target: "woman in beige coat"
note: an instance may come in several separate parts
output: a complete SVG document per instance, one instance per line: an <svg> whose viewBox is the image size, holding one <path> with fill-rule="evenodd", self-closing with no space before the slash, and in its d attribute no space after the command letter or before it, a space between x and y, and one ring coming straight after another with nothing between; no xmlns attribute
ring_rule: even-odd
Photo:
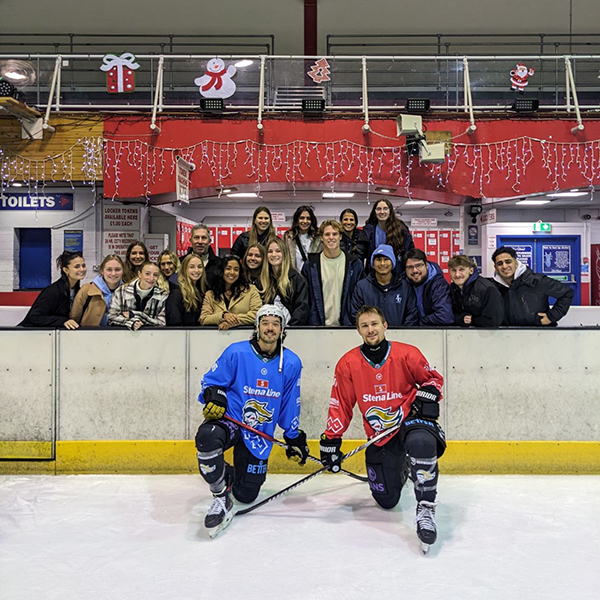
<svg viewBox="0 0 600 600"><path fill-rule="evenodd" d="M200 318L201 325L218 325L218 329L225 330L242 325L253 325L258 310L262 305L260 294L255 286L247 283L240 260L236 255L229 255L224 258L215 274L211 290L207 291L203 303Z"/></svg>
<svg viewBox="0 0 600 600"><path fill-rule="evenodd" d="M69 317L83 327L108 326L107 315L114 291L121 285L124 269L124 263L119 256L112 254L106 256L100 266L99 274L93 281L82 286L74 299Z"/></svg>

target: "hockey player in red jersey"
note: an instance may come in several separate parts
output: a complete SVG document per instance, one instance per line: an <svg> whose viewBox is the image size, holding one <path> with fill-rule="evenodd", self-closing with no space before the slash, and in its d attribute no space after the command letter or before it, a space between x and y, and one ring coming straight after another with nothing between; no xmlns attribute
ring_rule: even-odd
<svg viewBox="0 0 600 600"><path fill-rule="evenodd" d="M438 422L443 377L433 369L420 351L414 346L397 342L388 342L385 337L387 326L383 312L377 307L365 306L358 311L356 319L357 329L364 343L346 353L337 363L331 395L326 429L321 438L320 448L323 464L333 471L338 471L343 455L341 451L342 437L351 422L354 406L358 403L367 437L370 438L384 430L403 423L399 430L368 447L365 456L370 489L373 497L380 506L387 509L395 507L399 501L402 488L409 474L413 482L417 501L417 534L424 552L436 541L435 504L438 475L438 459L446 448L444 433Z"/></svg>

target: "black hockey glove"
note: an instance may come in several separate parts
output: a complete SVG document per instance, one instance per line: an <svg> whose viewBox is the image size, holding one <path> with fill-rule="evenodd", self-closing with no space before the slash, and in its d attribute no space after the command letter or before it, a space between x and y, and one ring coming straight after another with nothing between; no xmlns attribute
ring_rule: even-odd
<svg viewBox="0 0 600 600"><path fill-rule="evenodd" d="M423 419L435 421L438 419L440 411L439 408L439 404L440 392L433 386L423 386L417 391L415 399L412 406L412 415Z"/></svg>
<svg viewBox="0 0 600 600"><path fill-rule="evenodd" d="M203 411L203 414L206 420L217 420L222 418L226 412L227 404L227 397L224 389L217 386L210 386L205 389L203 393L205 404Z"/></svg>
<svg viewBox="0 0 600 600"><path fill-rule="evenodd" d="M300 465L304 465L309 455L310 450L307 444L307 438L305 432L299 429L297 438L288 438L284 433L284 439L288 447L286 450L286 457L299 463Z"/></svg>
<svg viewBox="0 0 600 600"><path fill-rule="evenodd" d="M320 442L320 455L322 464L332 472L336 473L340 471L343 454L340 449L342 442L342 438L328 439L323 433Z"/></svg>

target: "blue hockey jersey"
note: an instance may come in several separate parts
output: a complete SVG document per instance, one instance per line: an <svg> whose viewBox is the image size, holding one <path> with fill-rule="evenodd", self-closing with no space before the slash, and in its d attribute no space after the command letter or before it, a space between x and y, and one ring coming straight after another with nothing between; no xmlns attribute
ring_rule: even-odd
<svg viewBox="0 0 600 600"><path fill-rule="evenodd" d="M279 373L279 355L271 359L264 358L256 352L248 340L231 344L221 355L202 379L202 391L199 395L199 401L204 404L203 391L210 386L218 386L225 389L227 396L227 415L273 437L277 424L284 430L286 436L293 439L298 435L300 408L300 383L302 364L298 356L288 349L284 348L282 373ZM247 447L254 456L265 460L270 454L272 443L249 431L242 429L242 437Z"/></svg>

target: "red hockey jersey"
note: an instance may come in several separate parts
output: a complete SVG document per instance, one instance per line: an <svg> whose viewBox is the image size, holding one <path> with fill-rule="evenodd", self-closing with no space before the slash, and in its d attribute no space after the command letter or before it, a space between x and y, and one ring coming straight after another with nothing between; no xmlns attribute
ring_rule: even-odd
<svg viewBox="0 0 600 600"><path fill-rule="evenodd" d="M407 418L419 387L427 385L435 386L440 392L440 400L443 382L442 376L430 366L423 354L414 346L397 342L390 342L387 355L381 365L375 365L366 359L358 347L348 352L337 362L330 400L326 432L326 438L340 438L347 429L352 419L354 406L357 402L363 417L364 428L369 439L386 428L393 427ZM385 438L376 445L382 445L388 442L389 438Z"/></svg>

